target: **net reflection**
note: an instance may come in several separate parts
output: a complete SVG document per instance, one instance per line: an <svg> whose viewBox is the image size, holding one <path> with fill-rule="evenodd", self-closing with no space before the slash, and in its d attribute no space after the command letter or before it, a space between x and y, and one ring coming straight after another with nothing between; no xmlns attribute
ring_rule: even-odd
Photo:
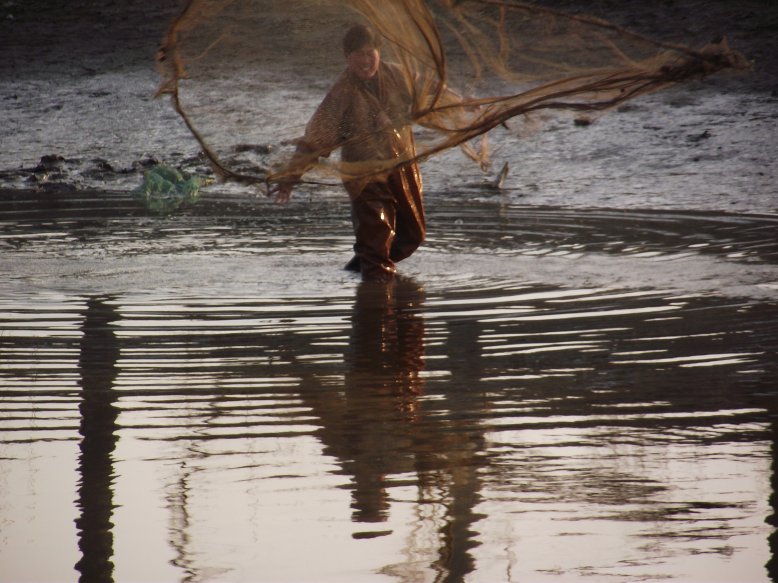
<svg viewBox="0 0 778 583"><path fill-rule="evenodd" d="M196 470L189 466L190 460L188 457L181 460L175 481L168 485L168 492L166 496L167 506L169 513L169 537L168 541L176 556L169 562L182 571L180 582L187 583L200 580L201 576L193 559L190 549L192 520L188 503L192 493L191 480ZM195 459L203 457L194 451L189 451L191 458Z"/></svg>
<svg viewBox="0 0 778 583"><path fill-rule="evenodd" d="M79 405L80 419L79 432L81 436L79 464L80 479L77 503L80 513L76 521L81 558L75 565L82 582L113 582L113 577L113 488L114 472L112 456L117 439L116 433L119 410L116 406L117 394L113 389L117 374L117 366L120 350L114 331L114 322L120 319L111 297L92 297L87 300L80 346L79 366L81 377L81 401Z"/></svg>
<svg viewBox="0 0 778 583"><path fill-rule="evenodd" d="M390 493L393 487L412 485L416 490L411 531L404 544L406 555L423 559L415 563L387 566L384 571L405 580L416 580L416 570L434 569L436 581L459 581L475 567L469 551L477 544L472 526L479 518L474 509L479 500L479 453L483 451L483 434L471 425L459 426L456 415L437 417L426 405L424 367L426 326L423 316L424 289L412 279L398 278L390 283L362 282L357 290L348 345L344 357L346 369L342 392L303 391L304 399L322 424L318 434L326 453L337 459L343 473L351 477L352 521L358 525L352 535L354 539L372 538L391 534L392 530L367 525L388 522L392 503L399 501Z"/></svg>

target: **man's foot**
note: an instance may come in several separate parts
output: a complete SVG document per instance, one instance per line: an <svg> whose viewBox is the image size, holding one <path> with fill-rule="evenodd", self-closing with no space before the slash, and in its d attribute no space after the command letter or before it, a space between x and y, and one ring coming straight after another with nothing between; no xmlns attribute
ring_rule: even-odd
<svg viewBox="0 0 778 583"><path fill-rule="evenodd" d="M357 273L361 273L361 262L358 256L355 255L344 267L345 270Z"/></svg>

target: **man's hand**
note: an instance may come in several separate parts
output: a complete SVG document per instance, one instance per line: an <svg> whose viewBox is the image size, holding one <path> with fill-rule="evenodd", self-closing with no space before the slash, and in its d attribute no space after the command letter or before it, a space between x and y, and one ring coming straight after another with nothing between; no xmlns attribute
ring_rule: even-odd
<svg viewBox="0 0 778 583"><path fill-rule="evenodd" d="M271 187L268 192L268 196L274 196L274 202L282 204L286 203L290 200L293 189L294 183L290 181L285 182L280 182Z"/></svg>

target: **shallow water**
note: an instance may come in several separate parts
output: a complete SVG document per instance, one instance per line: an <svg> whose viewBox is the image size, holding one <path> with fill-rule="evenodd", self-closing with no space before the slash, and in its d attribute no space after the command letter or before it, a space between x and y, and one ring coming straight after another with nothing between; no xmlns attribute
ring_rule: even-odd
<svg viewBox="0 0 778 583"><path fill-rule="evenodd" d="M659 581L768 581L776 576L774 530L765 520L776 511L776 433L778 410L778 218L772 215L519 207L498 196L464 204L451 198L430 203L430 240L402 269L403 277L390 286L369 285L338 268L349 259L350 229L344 204L325 199L279 207L258 201L207 199L189 211L165 219L148 216L125 195L4 194L0 211L0 386L0 579L15 581L109 581Z"/></svg>

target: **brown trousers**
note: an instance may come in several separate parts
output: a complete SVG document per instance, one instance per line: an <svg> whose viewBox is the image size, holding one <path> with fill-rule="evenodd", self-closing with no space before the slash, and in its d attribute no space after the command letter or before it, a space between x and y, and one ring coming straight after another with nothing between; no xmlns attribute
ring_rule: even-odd
<svg viewBox="0 0 778 583"><path fill-rule="evenodd" d="M394 171L387 180L368 183L358 195L352 198L352 217L356 240L354 251L360 262L363 279L370 280L390 277L396 273L395 263L409 257L424 240L426 231L421 184L418 168L413 164Z"/></svg>

